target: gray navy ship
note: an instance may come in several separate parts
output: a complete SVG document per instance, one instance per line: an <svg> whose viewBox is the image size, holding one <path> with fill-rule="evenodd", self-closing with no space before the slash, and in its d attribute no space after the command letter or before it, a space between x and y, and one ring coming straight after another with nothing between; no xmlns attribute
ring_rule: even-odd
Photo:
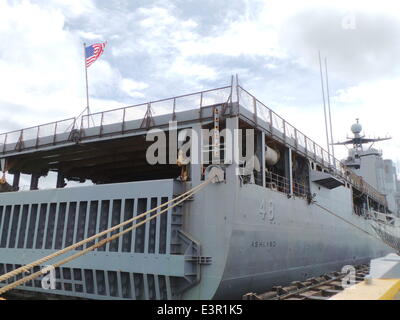
<svg viewBox="0 0 400 320"><path fill-rule="evenodd" d="M383 160L381 152L366 145L381 139L368 139L363 136L361 125L357 122L351 129L354 136L341 143L351 146L348 158L340 161L233 81L228 86L143 104L91 114L6 133L0 135L0 158L4 175L0 185L0 275L4 274L120 223L168 201L203 182L213 166L223 172L223 182L209 184L183 203L123 236L56 269L56 286L54 290L43 289L40 279L27 282L16 289L48 294L93 299L239 299L247 292L265 292L273 287L339 270L345 265L357 265L400 250L399 189L395 168L391 160ZM179 144L171 133L171 121L177 132L190 128L201 137L204 129L214 129L212 136L201 139L202 143L194 144L188 156L181 161L168 151L165 156L173 160L167 164L149 164L145 154L154 142L146 138L150 129L158 129L167 132L167 145ZM248 144L241 143L248 132L253 132L254 161L232 161L243 154ZM194 162L191 157L196 153L214 161ZM46 176L56 176L53 186L45 185ZM5 285L23 276L19 275L0 284ZM29 187L20 184L29 177ZM233 133L229 140L223 130ZM42 266L36 266L32 272L39 271ZM71 253L81 251L87 244Z"/></svg>

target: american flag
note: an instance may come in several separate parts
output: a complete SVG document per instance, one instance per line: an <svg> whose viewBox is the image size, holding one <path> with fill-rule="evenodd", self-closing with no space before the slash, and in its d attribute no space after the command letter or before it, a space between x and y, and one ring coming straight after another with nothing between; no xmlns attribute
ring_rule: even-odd
<svg viewBox="0 0 400 320"><path fill-rule="evenodd" d="M101 56L104 51L104 49L106 45L106 43L96 43L85 47L86 66L87 68L90 66Z"/></svg>

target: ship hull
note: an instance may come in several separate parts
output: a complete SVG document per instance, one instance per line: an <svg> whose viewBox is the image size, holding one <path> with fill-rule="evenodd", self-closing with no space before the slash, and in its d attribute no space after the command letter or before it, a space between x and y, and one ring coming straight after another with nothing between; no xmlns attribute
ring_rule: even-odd
<svg viewBox="0 0 400 320"><path fill-rule="evenodd" d="M203 268L203 277L214 279L218 275L219 283L214 293L207 296L198 294L206 290L192 289L192 294L188 293L187 298L216 299L240 299L243 294L250 292L264 292L277 285L282 285L320 275L332 271L340 271L343 266L367 263L371 259L396 251L379 239L371 224L371 221L352 213L350 188L342 187L325 192L314 185L318 192L313 204L301 197L289 197L285 194L249 183L226 192L219 193L220 202L214 203L220 210L213 211L213 215L229 217L232 213L231 231L224 233L230 235L224 254L220 245L219 255L225 257L223 269L211 275L207 269ZM202 237L201 242L207 244L213 233L208 230L207 237ZM236 200L229 197L224 199L223 194L236 194ZM212 190L208 197L212 199ZM213 256L219 256L216 251Z"/></svg>
<svg viewBox="0 0 400 320"><path fill-rule="evenodd" d="M238 299L247 292L263 292L275 285L283 285L295 280L302 280L331 271L339 271L343 265L356 265L395 251L378 239L370 220L352 214L350 189L341 187L329 192L314 186L317 195L312 204L302 197L289 197L285 194L253 184L241 185L234 179L225 183L211 184L194 196L194 200L185 204L181 209L169 210L164 218L158 217L155 223L146 226L118 242L111 243L101 251L91 252L57 270L57 288L49 292L41 287L40 281L23 285L20 289L71 296L99 299ZM35 191L0 195L1 214L0 273L5 273L49 254L78 240L115 224L171 198L180 190L191 188L190 184L184 187L170 180L161 180L57 190ZM181 229L186 236L186 243L191 243L182 250L178 235ZM188 258L195 254L199 257L199 261L208 260L208 264L192 263ZM196 251L188 252L192 245Z"/></svg>

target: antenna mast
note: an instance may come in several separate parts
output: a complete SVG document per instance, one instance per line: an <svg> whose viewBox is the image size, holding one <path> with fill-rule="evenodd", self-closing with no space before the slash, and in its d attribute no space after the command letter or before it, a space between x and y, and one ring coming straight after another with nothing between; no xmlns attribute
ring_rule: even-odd
<svg viewBox="0 0 400 320"><path fill-rule="evenodd" d="M328 152L329 164L331 164L330 150L329 141L328 129L327 120L326 108L325 97L324 87L323 80L322 68L320 51L318 52L319 56L320 73L321 79L321 83L323 102L324 109L325 127L326 131L327 147Z"/></svg>
<svg viewBox="0 0 400 320"><path fill-rule="evenodd" d="M328 104L329 122L330 127L330 131L331 143L332 152L333 160L335 157L333 141L333 137L332 122L331 116L330 97L329 91L328 72L327 63L327 59L325 56L325 64L326 82L327 98ZM334 164L335 166L335 162L334 160Z"/></svg>

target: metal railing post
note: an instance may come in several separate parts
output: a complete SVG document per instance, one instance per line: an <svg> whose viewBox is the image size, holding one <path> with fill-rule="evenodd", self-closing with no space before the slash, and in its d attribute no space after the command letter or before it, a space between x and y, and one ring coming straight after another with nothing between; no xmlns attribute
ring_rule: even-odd
<svg viewBox="0 0 400 320"><path fill-rule="evenodd" d="M7 132L5 135L3 149L3 154L4 154L6 150L6 146L8 134Z"/></svg>
<svg viewBox="0 0 400 320"><path fill-rule="evenodd" d="M313 141L314 156L315 161L317 161L316 146L315 142Z"/></svg>
<svg viewBox="0 0 400 320"><path fill-rule="evenodd" d="M125 120L126 112L126 108L123 108L123 113L122 128L122 133L126 132L125 131Z"/></svg>
<svg viewBox="0 0 400 320"><path fill-rule="evenodd" d="M58 122L56 122L55 125L54 131L53 144L57 143L56 142L57 128Z"/></svg>
<svg viewBox="0 0 400 320"><path fill-rule="evenodd" d="M203 96L203 92L201 92L200 97L200 104L199 117L201 121L202 118L202 108Z"/></svg>
<svg viewBox="0 0 400 320"><path fill-rule="evenodd" d="M103 126L104 112L101 113L101 117L100 130L99 135L101 138L103 131Z"/></svg>
<svg viewBox="0 0 400 320"><path fill-rule="evenodd" d="M36 145L36 149L38 146L39 142L40 126L37 126L37 130ZM23 138L23 130L21 130L20 140L22 144Z"/></svg>
<svg viewBox="0 0 400 320"><path fill-rule="evenodd" d="M173 98L173 110L172 121L175 121L176 119L176 98Z"/></svg>
<svg viewBox="0 0 400 320"><path fill-rule="evenodd" d="M308 140L307 136L303 135L304 137L304 143L305 141L304 145L305 151L305 155L308 156Z"/></svg>
<svg viewBox="0 0 400 320"><path fill-rule="evenodd" d="M269 123L271 136L273 133L273 121L272 114L273 116L272 111L272 110L268 108L269 112L269 116L270 120Z"/></svg>
<svg viewBox="0 0 400 320"><path fill-rule="evenodd" d="M233 91L234 81L234 77L232 74L231 79L230 94L229 99L230 97L230 102L232 105L233 99Z"/></svg>
<svg viewBox="0 0 400 320"><path fill-rule="evenodd" d="M236 82L236 86L237 100L238 106L240 103L240 97L239 99L240 95L238 82Z"/></svg>
<svg viewBox="0 0 400 320"><path fill-rule="evenodd" d="M253 95L253 100L254 116L253 114L254 118L254 121L257 126L258 122L258 118L257 111L256 99Z"/></svg>
<svg viewBox="0 0 400 320"><path fill-rule="evenodd" d="M286 121L284 119L280 119L282 120L283 128L283 140L286 144Z"/></svg>
<svg viewBox="0 0 400 320"><path fill-rule="evenodd" d="M289 164L289 189L290 187L289 193L292 197L293 195L293 179L292 156L292 150L289 146L288 151L289 158L288 156Z"/></svg>

